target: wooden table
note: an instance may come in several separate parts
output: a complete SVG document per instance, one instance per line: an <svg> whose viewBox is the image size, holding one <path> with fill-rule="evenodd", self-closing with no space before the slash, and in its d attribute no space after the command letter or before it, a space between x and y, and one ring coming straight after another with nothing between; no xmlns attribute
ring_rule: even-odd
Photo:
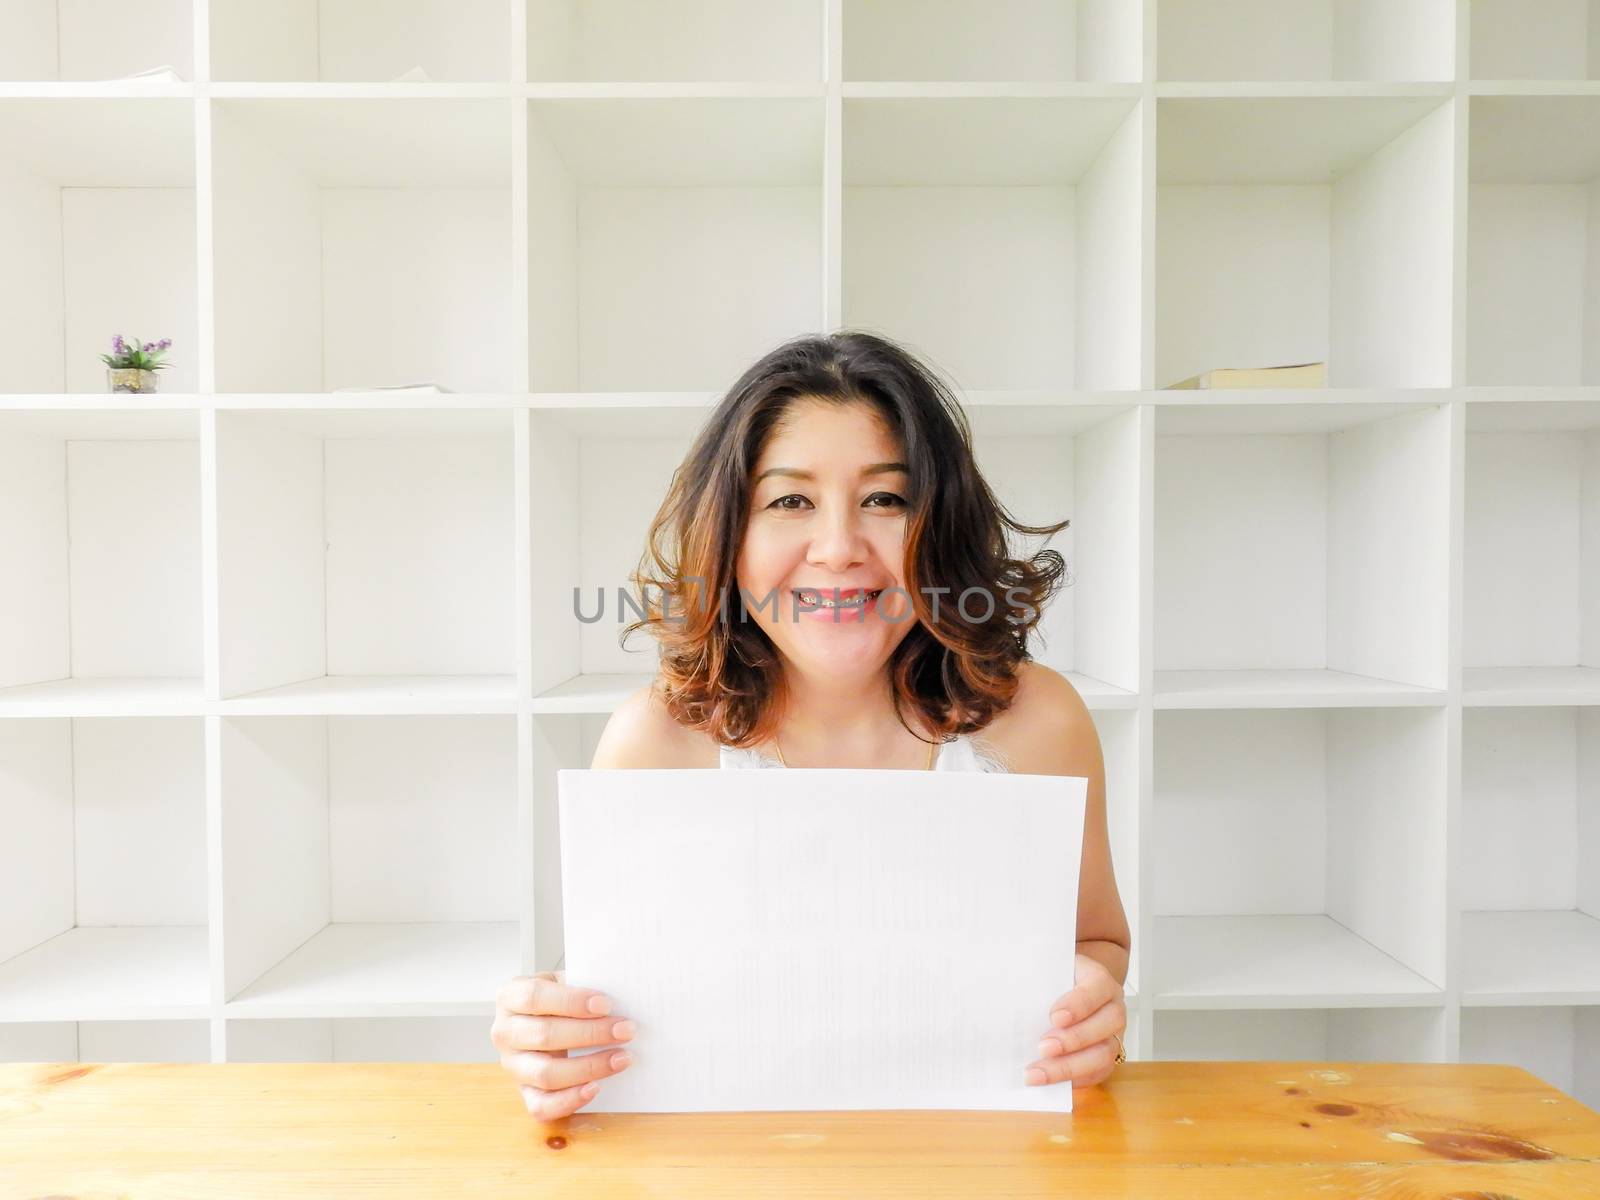
<svg viewBox="0 0 1600 1200"><path fill-rule="evenodd" d="M1521 1070L1497 1066L1316 1063L1129 1063L1107 1085L1077 1094L1077 1111L1069 1115L947 1112L615 1115L582 1113L547 1126L534 1120L497 1064L0 1064L0 1197L150 1198L394 1197L752 1197L1180 1197L1191 1200L1267 1197L1571 1200L1600 1196L1600 1116Z"/></svg>

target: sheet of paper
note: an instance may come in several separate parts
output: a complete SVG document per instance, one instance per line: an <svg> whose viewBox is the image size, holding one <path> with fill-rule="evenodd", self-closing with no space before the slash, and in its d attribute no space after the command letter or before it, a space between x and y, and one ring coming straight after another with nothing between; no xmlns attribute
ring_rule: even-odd
<svg viewBox="0 0 1600 1200"><path fill-rule="evenodd" d="M604 991L637 1026L630 1068L605 1080L586 1110L604 1112L773 1111L917 1109L1071 1111L1070 1084L1030 1086L1024 1080L1055 999L1073 986L1078 879L1087 781L1082 778L1022 774L820 769L558 770L566 982Z"/></svg>

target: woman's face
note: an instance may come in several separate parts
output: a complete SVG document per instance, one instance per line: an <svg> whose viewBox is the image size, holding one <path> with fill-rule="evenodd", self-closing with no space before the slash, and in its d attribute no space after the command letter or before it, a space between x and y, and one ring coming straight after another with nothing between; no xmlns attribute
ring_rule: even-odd
<svg viewBox="0 0 1600 1200"><path fill-rule="evenodd" d="M799 399L762 451L753 475L750 513L736 565L736 583L743 591L746 619L759 623L785 658L799 670L830 681L848 677L867 677L880 670L916 621L903 578L910 497L902 447L866 403L834 404ZM843 600L845 607L819 607L816 588L827 601ZM862 594L900 588L862 604Z"/></svg>

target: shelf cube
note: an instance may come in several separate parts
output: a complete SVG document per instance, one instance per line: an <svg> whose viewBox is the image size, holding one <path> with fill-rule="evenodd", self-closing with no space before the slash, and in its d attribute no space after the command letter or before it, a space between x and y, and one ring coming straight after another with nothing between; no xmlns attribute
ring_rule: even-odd
<svg viewBox="0 0 1600 1200"><path fill-rule="evenodd" d="M1506 401L1468 404L1465 448L1463 693L1466 704L1600 703L1600 506L1600 403Z"/></svg>
<svg viewBox="0 0 1600 1200"><path fill-rule="evenodd" d="M1461 869L1463 1003L1471 1005L1600 1004L1600 709L1584 707L1468 708L1463 714L1462 812L1464 824Z"/></svg>
<svg viewBox="0 0 1600 1200"><path fill-rule="evenodd" d="M657 592L646 594L633 579L651 523L707 412L698 404L692 408L575 407L536 409L529 414L528 452L531 606L527 618L533 651L532 678L536 712L541 710L541 696L552 702L541 711L609 713L617 701L655 674L659 660L656 641L642 630L622 645L622 627L638 618L647 601L660 601Z"/></svg>
<svg viewBox="0 0 1600 1200"><path fill-rule="evenodd" d="M1455 73L1455 4L1450 0L1226 0L1158 0L1158 78L1164 80L1207 81L1265 80L1270 81L1391 81L1452 80Z"/></svg>
<svg viewBox="0 0 1600 1200"><path fill-rule="evenodd" d="M822 103L812 99L533 99L528 109L530 387L536 391L715 390L729 386L753 360L788 337L822 328Z"/></svg>
<svg viewBox="0 0 1600 1200"><path fill-rule="evenodd" d="M536 713L532 722L533 892L532 971L559 970L564 964L564 913L561 870L558 773L559 769L589 769L610 712L582 711ZM580 696L567 698L565 702L575 708L598 708L603 701L597 694L599 681L609 678L617 682L615 693L617 700L649 681L649 675L604 677L583 681L588 685Z"/></svg>
<svg viewBox="0 0 1600 1200"><path fill-rule="evenodd" d="M1572 386L1600 384L1600 132L1600 95L1582 96L1478 96L1471 98L1468 219L1468 287L1467 384L1472 385Z"/></svg>
<svg viewBox="0 0 1600 1200"><path fill-rule="evenodd" d="M1438 95L1283 97L1169 97L1158 100L1155 313L1155 387L1164 387L1215 368L1273 366L1324 361L1330 387L1445 387L1451 383L1454 102Z"/></svg>
<svg viewBox="0 0 1600 1200"><path fill-rule="evenodd" d="M0 1023L0 1062L171 1063L205 1063L211 1061L209 1021L205 1019L183 1020L147 1019Z"/></svg>
<svg viewBox="0 0 1600 1200"><path fill-rule="evenodd" d="M1469 6L1471 25L1471 77L1475 79L1515 79L1588 80L1600 78L1600 0L1473 0Z"/></svg>
<svg viewBox="0 0 1600 1200"><path fill-rule="evenodd" d="M846 98L843 103L843 319L848 326L881 330L921 353L966 389L1137 389L1140 385L1140 184L1142 169L1142 119L1130 98Z"/></svg>
<svg viewBox="0 0 1600 1200"><path fill-rule="evenodd" d="M1149 418L1134 409L1095 405L1055 407L982 403L965 406L979 468L1009 515L1023 524L1046 525L1069 519L1070 527L1048 539L1009 533L1012 555L1023 558L1051 548L1064 558L1067 572L1057 593L1047 605L1029 646L1032 657L1068 676L1092 707L1132 706L1138 690L1138 527L1142 423Z"/></svg>
<svg viewBox="0 0 1600 1200"><path fill-rule="evenodd" d="M498 985L517 973L520 906L517 893L517 748L514 716L228 717L221 724L225 986L229 1016L292 1017L488 1014Z"/></svg>
<svg viewBox="0 0 1600 1200"><path fill-rule="evenodd" d="M745 0L527 0L527 77L533 81L759 82L812 82L822 78L822 19L825 6L813 0L765 0L757 6Z"/></svg>
<svg viewBox="0 0 1600 1200"><path fill-rule="evenodd" d="M1600 1107L1600 1007L1557 1006L1549 1007L1464 1008L1460 1016L1460 1061L1466 1063L1495 1063L1519 1066L1592 1108Z"/></svg>
<svg viewBox="0 0 1600 1200"><path fill-rule="evenodd" d="M219 589L222 697L242 699L231 708L261 712L512 711L515 703L515 517L511 417L506 409L230 410L217 414Z"/></svg>
<svg viewBox="0 0 1600 1200"><path fill-rule="evenodd" d="M220 392L315 392L430 382L452 392L503 392L513 385L510 166L510 117L504 100L413 97L394 99L219 99L212 102L214 172L216 390Z"/></svg>
<svg viewBox="0 0 1600 1200"><path fill-rule="evenodd" d="M498 1062L500 1057L490 1038L490 1017L397 1017L326 1019L233 1019L226 1021L227 1062Z"/></svg>
<svg viewBox="0 0 1600 1200"><path fill-rule="evenodd" d="M421 68L420 82L504 83L510 79L510 6L506 0L278 0L266 5L257 0L210 0L211 78L219 81L324 82L391 82Z"/></svg>
<svg viewBox="0 0 1600 1200"><path fill-rule="evenodd" d="M844 57L843 78L847 81L1139 81L1142 77L1142 5L1105 0L842 0Z"/></svg>
<svg viewBox="0 0 1600 1200"><path fill-rule="evenodd" d="M0 81L98 81L115 79L169 65L183 81L193 81L193 3L189 0L122 0L112 5L85 3L81 0L15 0L6 7L5 39L0 39Z"/></svg>
<svg viewBox="0 0 1600 1200"><path fill-rule="evenodd" d="M1295 1080L1309 1093L1343 1082L1338 1073L1321 1064L1345 1062L1450 1062L1446 1049L1445 1012L1442 1007L1394 1008L1350 1008L1306 1008L1242 1011L1162 1011L1153 1016L1156 1060L1267 1061L1306 1065L1303 1073L1286 1064L1284 1080Z"/></svg>
<svg viewBox="0 0 1600 1200"><path fill-rule="evenodd" d="M199 391L193 105L187 100L153 96L116 99L0 98L0 261L7 286L0 290L0 321L14 350L0 369L0 393L107 393L110 387L101 354L112 354L114 334L151 343L170 337L169 366L156 373L161 391L183 393Z"/></svg>
<svg viewBox="0 0 1600 1200"><path fill-rule="evenodd" d="M201 521L198 422L195 413L172 410L118 412L57 409L0 411L0 577L8 582L0 591L0 715L52 713L196 713L202 701Z"/></svg>
<svg viewBox="0 0 1600 1200"><path fill-rule="evenodd" d="M209 1004L204 723L198 718L162 717L0 719L0 892L0 1031L7 1023L155 1019L204 1015Z"/></svg>
<svg viewBox="0 0 1600 1200"><path fill-rule="evenodd" d="M1450 410L1440 405L1315 404L1166 406L1157 412L1154 532L1156 706L1161 707L1231 706L1238 704L1428 704L1440 702L1446 684L1449 517Z"/></svg>
<svg viewBox="0 0 1600 1200"><path fill-rule="evenodd" d="M1424 1006L1440 1003L1445 977L1445 900L1446 725L1444 709L1399 707L1158 712L1155 720L1153 832L1149 844L1155 926L1151 957L1157 1008L1316 1008L1350 1005L1381 1007Z"/></svg>

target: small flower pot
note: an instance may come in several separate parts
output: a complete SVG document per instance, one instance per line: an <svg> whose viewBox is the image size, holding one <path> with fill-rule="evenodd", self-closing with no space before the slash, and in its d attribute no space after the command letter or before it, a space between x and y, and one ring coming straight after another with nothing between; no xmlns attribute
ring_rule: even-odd
<svg viewBox="0 0 1600 1200"><path fill-rule="evenodd" d="M107 375L110 392L125 393L154 393L158 391L157 372L152 370L135 368L107 368Z"/></svg>

